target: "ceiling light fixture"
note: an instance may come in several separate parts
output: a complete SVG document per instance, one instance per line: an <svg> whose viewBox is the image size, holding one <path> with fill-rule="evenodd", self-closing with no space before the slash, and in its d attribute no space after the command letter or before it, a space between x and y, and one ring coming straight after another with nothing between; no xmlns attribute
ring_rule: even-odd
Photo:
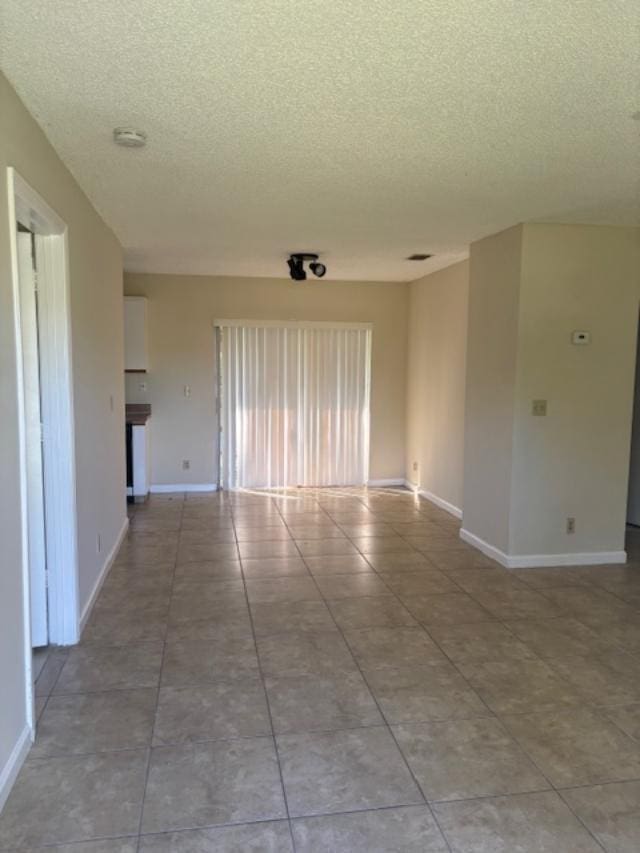
<svg viewBox="0 0 640 853"><path fill-rule="evenodd" d="M113 139L116 144L125 147L136 148L145 147L147 136L144 132L130 128L119 127L121 128L115 128L113 132Z"/></svg>
<svg viewBox="0 0 640 853"><path fill-rule="evenodd" d="M318 260L319 256L314 253L292 253L287 262L291 279L295 281L301 281L306 280L307 274L303 264L308 263L309 270L317 277L320 278L324 276L327 270L325 265Z"/></svg>

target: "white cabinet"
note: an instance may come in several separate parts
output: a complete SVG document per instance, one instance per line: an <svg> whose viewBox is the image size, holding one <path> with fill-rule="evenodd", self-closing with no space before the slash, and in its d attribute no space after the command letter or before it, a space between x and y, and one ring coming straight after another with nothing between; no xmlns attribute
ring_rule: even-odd
<svg viewBox="0 0 640 853"><path fill-rule="evenodd" d="M124 300L124 328L125 350L125 372L145 372L148 368L147 313L147 298L126 296Z"/></svg>

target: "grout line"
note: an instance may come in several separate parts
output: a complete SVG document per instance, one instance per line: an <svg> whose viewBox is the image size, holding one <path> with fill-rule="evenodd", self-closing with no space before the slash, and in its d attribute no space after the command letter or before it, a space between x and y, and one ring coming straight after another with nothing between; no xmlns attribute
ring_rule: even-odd
<svg viewBox="0 0 640 853"><path fill-rule="evenodd" d="M295 853L296 848L291 820L282 767L278 745L274 727L270 702L257 644L257 640L251 607L249 601L243 565L243 559L241 555L234 521L234 534L236 537L236 545L241 568L246 604L249 616L254 648L258 666L258 672L262 685L271 731L271 739L273 744L279 775L281 788L293 853Z"/></svg>
<svg viewBox="0 0 640 853"><path fill-rule="evenodd" d="M401 759L431 815L449 852L451 853L451 848L448 840L443 831L431 806L428 802L424 792L398 743L394 733L385 716L375 695L370 686L358 661L347 641L343 631L337 622L330 608L328 608L337 630L339 632L343 642L348 649L351 656L363 682L367 689L372 700L375 704L384 726L394 743ZM321 590L312 574L313 580L322 596ZM302 553L301 558L304 560Z"/></svg>
<svg viewBox="0 0 640 853"><path fill-rule="evenodd" d="M144 782L140 813L138 824L138 841L135 849L139 852L140 846L140 836L142 829L142 825L151 765L154 736L159 704L160 693L167 641L169 620L169 616L173 594L178 556L178 547L176 547L175 555L171 580L169 596L169 606L167 610L167 617L162 644L162 650L156 690L156 702L153 717L153 721L150 733ZM182 520L184 513L184 496L182 499L180 511L180 528L182 525Z"/></svg>

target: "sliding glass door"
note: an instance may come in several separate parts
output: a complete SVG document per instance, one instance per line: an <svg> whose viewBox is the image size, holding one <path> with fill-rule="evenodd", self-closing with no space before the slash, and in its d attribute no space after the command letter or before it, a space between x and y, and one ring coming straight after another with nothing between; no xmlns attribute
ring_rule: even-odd
<svg viewBox="0 0 640 853"><path fill-rule="evenodd" d="M278 488L297 486L362 485L368 480L369 445L369 401L371 346L371 328L365 325L313 324L286 324L219 321L221 406L221 485L226 488Z"/></svg>

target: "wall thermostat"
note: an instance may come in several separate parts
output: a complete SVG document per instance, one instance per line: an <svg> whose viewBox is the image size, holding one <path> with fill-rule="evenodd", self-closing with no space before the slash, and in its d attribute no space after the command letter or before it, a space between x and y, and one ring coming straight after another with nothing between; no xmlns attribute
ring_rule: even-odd
<svg viewBox="0 0 640 853"><path fill-rule="evenodd" d="M586 345L590 343L591 336L589 331L581 330L577 330L572 332L572 344L577 345Z"/></svg>

